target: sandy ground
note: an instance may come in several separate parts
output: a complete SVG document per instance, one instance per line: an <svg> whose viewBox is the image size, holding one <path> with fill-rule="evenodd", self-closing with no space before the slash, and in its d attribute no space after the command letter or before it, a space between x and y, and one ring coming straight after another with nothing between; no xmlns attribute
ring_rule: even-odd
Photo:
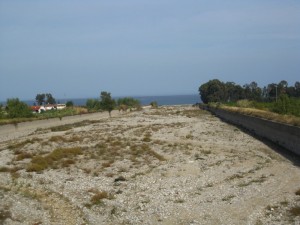
<svg viewBox="0 0 300 225"><path fill-rule="evenodd" d="M113 117L109 118L107 113L100 113L19 124L16 128L12 125L0 126L0 224L166 224L300 224L300 179L299 158L289 154L284 154L284 150L258 140L239 129L223 122L204 111L186 106L171 106L126 113L113 112Z"/></svg>

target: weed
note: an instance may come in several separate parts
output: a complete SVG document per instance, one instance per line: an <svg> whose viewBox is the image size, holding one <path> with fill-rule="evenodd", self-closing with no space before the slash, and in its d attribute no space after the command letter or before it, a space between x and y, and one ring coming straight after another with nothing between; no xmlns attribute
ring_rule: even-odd
<svg viewBox="0 0 300 225"><path fill-rule="evenodd" d="M49 141L54 142L66 142L66 139L62 136L52 136L49 140Z"/></svg>
<svg viewBox="0 0 300 225"><path fill-rule="evenodd" d="M227 181L234 180L235 179L239 179L244 177L244 175L240 174L235 174L225 179Z"/></svg>
<svg viewBox="0 0 300 225"><path fill-rule="evenodd" d="M17 155L16 160L19 161L20 161L27 158L32 158L32 154L30 153L23 152L25 153L21 153Z"/></svg>
<svg viewBox="0 0 300 225"><path fill-rule="evenodd" d="M280 203L282 206L286 206L290 203L286 200L282 201Z"/></svg>
<svg viewBox="0 0 300 225"><path fill-rule="evenodd" d="M235 195L229 195L224 197L223 196L222 201L229 201L235 197Z"/></svg>
<svg viewBox="0 0 300 225"><path fill-rule="evenodd" d="M187 136L186 134L186 139L193 139L193 135L192 134L188 134Z"/></svg>
<svg viewBox="0 0 300 225"><path fill-rule="evenodd" d="M0 172L10 172L10 168L8 167L3 167L5 166L1 167L0 168Z"/></svg>
<svg viewBox="0 0 300 225"><path fill-rule="evenodd" d="M60 148L56 149L52 152L49 154L43 157L44 156L36 156L32 158L31 162L28 166L27 168L27 172L42 172L40 171L47 169L48 167L55 168L53 169L58 168L59 163L62 167L67 167L68 165L73 164L76 162L67 159L71 159L77 155L83 154L82 153L82 149L78 147L73 147L75 148Z"/></svg>
<svg viewBox="0 0 300 225"><path fill-rule="evenodd" d="M294 217L300 216L300 206L296 206L292 208L289 210L289 213Z"/></svg>
<svg viewBox="0 0 300 225"><path fill-rule="evenodd" d="M142 141L147 142L151 142L151 138L149 136L145 136L142 140Z"/></svg>
<svg viewBox="0 0 300 225"><path fill-rule="evenodd" d="M8 147L9 149L14 150L22 148L26 145L29 144L34 144L32 143L37 142L41 140L37 138L32 138L34 139L28 139L22 142L17 143L13 144L10 144Z"/></svg>
<svg viewBox="0 0 300 225"><path fill-rule="evenodd" d="M86 126L90 124L96 123L100 121L87 120L83 120L85 121L75 123L73 124L69 124L58 126L52 127L49 129L53 132L66 131L77 127Z"/></svg>
<svg viewBox="0 0 300 225"><path fill-rule="evenodd" d="M1 209L0 212L0 223L2 224L6 219L11 218L11 211L10 213L9 209Z"/></svg>
<svg viewBox="0 0 300 225"><path fill-rule="evenodd" d="M173 202L176 203L184 203L186 201L183 199L177 199Z"/></svg>
<svg viewBox="0 0 300 225"><path fill-rule="evenodd" d="M266 177L265 176L261 176L261 177L251 180L247 182L241 183L237 186L241 187L245 187L250 185L254 183L263 183L266 179Z"/></svg>
<svg viewBox="0 0 300 225"><path fill-rule="evenodd" d="M204 155L208 155L212 153L211 150L201 150L201 151Z"/></svg>
<svg viewBox="0 0 300 225"><path fill-rule="evenodd" d="M93 190L94 194L91 198L91 200L90 200L92 205L97 205L101 204L103 199L112 199L113 197L113 196L105 191L94 191Z"/></svg>

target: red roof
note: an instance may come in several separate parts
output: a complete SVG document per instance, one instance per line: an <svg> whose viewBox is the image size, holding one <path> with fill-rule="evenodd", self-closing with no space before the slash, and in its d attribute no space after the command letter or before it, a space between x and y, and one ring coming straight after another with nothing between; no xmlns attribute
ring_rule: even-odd
<svg viewBox="0 0 300 225"><path fill-rule="evenodd" d="M31 110L36 111L38 111L40 108L40 106L31 106Z"/></svg>

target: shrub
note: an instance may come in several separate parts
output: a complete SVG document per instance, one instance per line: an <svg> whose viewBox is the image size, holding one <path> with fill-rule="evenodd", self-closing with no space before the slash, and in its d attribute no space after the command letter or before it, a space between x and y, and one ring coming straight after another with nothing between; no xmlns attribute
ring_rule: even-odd
<svg viewBox="0 0 300 225"><path fill-rule="evenodd" d="M157 108L158 107L158 103L156 101L152 101L150 104L152 108Z"/></svg>
<svg viewBox="0 0 300 225"><path fill-rule="evenodd" d="M22 102L17 98L13 99L8 99L7 102L7 113L9 118L25 118L32 117L33 115L28 105L23 102Z"/></svg>
<svg viewBox="0 0 300 225"><path fill-rule="evenodd" d="M56 149L52 152L45 156L36 156L32 158L31 162L27 168L28 173L29 172L39 172L48 168L49 167L56 168L59 163L62 167L66 167L70 165L76 163L72 159L74 156L82 154L82 150L78 147L73 147L75 148L60 148Z"/></svg>
<svg viewBox="0 0 300 225"><path fill-rule="evenodd" d="M253 107L253 102L246 99L242 100L237 101L237 105L238 107L247 108Z"/></svg>
<svg viewBox="0 0 300 225"><path fill-rule="evenodd" d="M91 201L90 199L92 205L97 205L101 204L103 199L113 199L113 195L112 195L105 191L98 191L93 189L89 191L94 193L95 194L91 197Z"/></svg>
<svg viewBox="0 0 300 225"><path fill-rule="evenodd" d="M131 97L126 97L124 98L120 98L117 100L117 104L119 107L123 105L123 107L126 106L130 109L133 108L140 108L140 101Z"/></svg>
<svg viewBox="0 0 300 225"><path fill-rule="evenodd" d="M74 105L73 101L67 101L66 103L66 107L73 107Z"/></svg>

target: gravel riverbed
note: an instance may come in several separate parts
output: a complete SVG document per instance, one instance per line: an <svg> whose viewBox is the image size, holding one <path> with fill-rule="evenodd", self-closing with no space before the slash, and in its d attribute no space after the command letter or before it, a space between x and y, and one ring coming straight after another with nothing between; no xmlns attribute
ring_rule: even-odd
<svg viewBox="0 0 300 225"><path fill-rule="evenodd" d="M155 109L145 108L143 110L124 113L113 112L111 119L106 112L46 121L0 126L0 224L14 225L25 224L63 224L89 224L93 225L104 224L217 224L251 224L255 225L266 224L300 224L300 179L299 158L289 154L285 155L284 150L263 142L234 126L224 123L209 113L189 106L168 106Z"/></svg>

